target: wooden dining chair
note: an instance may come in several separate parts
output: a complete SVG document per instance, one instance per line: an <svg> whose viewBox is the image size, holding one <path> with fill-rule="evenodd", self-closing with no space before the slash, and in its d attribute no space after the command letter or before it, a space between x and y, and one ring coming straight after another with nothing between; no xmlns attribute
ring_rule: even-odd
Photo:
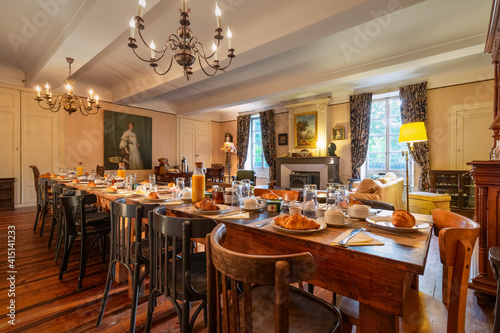
<svg viewBox="0 0 500 333"><path fill-rule="evenodd" d="M206 308L207 268L205 252L193 252L193 238L203 238L215 228L216 224L215 220L207 218L180 218L166 215L166 208L162 205L149 213L150 259L150 287L146 327L146 332L150 332L153 319L153 313L156 306L157 296L164 295L171 302L175 309L180 323L180 333L191 333L195 320L202 309ZM201 301L190 319L191 302ZM179 306L178 300L182 302Z"/></svg>
<svg viewBox="0 0 500 333"><path fill-rule="evenodd" d="M254 255L235 252L223 247L223 241L226 231L225 225L220 224L207 236L208 302L208 333L251 332L275 332L279 333L298 332L339 332L341 323L341 318L338 309L319 298L302 290L288 285L291 283L312 278L316 268L316 262L310 253L303 253L284 255Z"/></svg>
<svg viewBox="0 0 500 333"><path fill-rule="evenodd" d="M64 272L67 270L69 259L73 244L76 238L80 236L80 260L78 282L78 289L81 288L86 269L87 260L91 250L98 241L101 241L102 261L105 263L106 238L110 231L110 219L108 213L87 213L86 206L97 203L97 197L93 194L88 194L84 191L69 191L60 196L64 214L64 239L63 258L61 264L59 275L59 280L62 280ZM90 245L86 244L90 240Z"/></svg>
<svg viewBox="0 0 500 333"><path fill-rule="evenodd" d="M440 209L436 209L433 213L434 230L439 239L439 248L441 263L443 264L442 301L413 289L408 290L403 307L403 315L399 321L400 332L431 332L465 333L465 315L467 299L468 280L472 253L481 226L472 220L458 214ZM344 296L339 306L343 320L343 332L351 332L353 325L359 325L359 303Z"/></svg>
<svg viewBox="0 0 500 333"><path fill-rule="evenodd" d="M494 313L494 321L493 328L491 333L500 333L500 305L499 307L500 299L500 247L491 247L488 252L489 254L489 258L492 272L497 282L496 300L495 304Z"/></svg>
<svg viewBox="0 0 500 333"><path fill-rule="evenodd" d="M97 165L95 170L97 175L101 177L103 177L105 173L105 166L103 166Z"/></svg>
<svg viewBox="0 0 500 333"><path fill-rule="evenodd" d="M271 190L267 189L255 188L254 191L254 196L258 197L259 196L264 193L268 192L272 192L284 199L282 200L289 201L298 201L300 197L300 193L298 191L288 190L274 190L276 189Z"/></svg>
<svg viewBox="0 0 500 333"><path fill-rule="evenodd" d="M34 185L36 198L37 204L37 209L34 226L33 231L36 231L36 228L40 217L42 206L39 195L39 184L40 174L39 170L37 166L31 165L30 168L32 169L34 178Z"/></svg>
<svg viewBox="0 0 500 333"><path fill-rule="evenodd" d="M41 212L40 235L42 238L44 229L45 221L47 215L49 211L53 206L53 196L51 192L51 187L57 182L54 180L46 179L41 177L38 182L39 188L38 194L41 205ZM36 221L35 226L34 231L36 228Z"/></svg>
<svg viewBox="0 0 500 333"><path fill-rule="evenodd" d="M159 205L155 204L136 204L126 203L126 199L120 198L110 203L111 219L111 226L110 239L111 243L110 252L110 259L107 278L98 316L96 326L100 326L103 316L114 276L117 263L123 265L128 271L132 280L132 302L129 332L135 332L136 313L140 287L149 273L149 269L145 269L149 264L149 252L148 238L142 235L147 233L147 227L143 223L143 218L147 218L149 212Z"/></svg>
<svg viewBox="0 0 500 333"><path fill-rule="evenodd" d="M54 262L57 263L59 256L62 243L63 245L64 235L64 220L62 202L61 204L60 196L64 193L71 191L77 191L77 187L67 186L63 184L58 184L57 186L53 186L53 191L54 203L57 203L57 209L55 206L53 210L53 215L56 220L55 222L57 226L57 235L54 253ZM51 244L50 237L49 240L49 248Z"/></svg>

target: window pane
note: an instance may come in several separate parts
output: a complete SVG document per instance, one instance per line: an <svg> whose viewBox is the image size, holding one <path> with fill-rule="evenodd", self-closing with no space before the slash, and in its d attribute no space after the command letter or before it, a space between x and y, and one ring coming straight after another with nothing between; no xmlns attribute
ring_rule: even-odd
<svg viewBox="0 0 500 333"><path fill-rule="evenodd" d="M254 155L262 155L262 146L258 144L254 144L253 147L254 147L253 152Z"/></svg>
<svg viewBox="0 0 500 333"><path fill-rule="evenodd" d="M381 136L379 137L370 137L369 141L368 152L371 153L381 153L386 151L386 140L385 136Z"/></svg>
<svg viewBox="0 0 500 333"><path fill-rule="evenodd" d="M373 170L385 170L386 168L386 161L385 154L379 154L369 153L368 156L368 169Z"/></svg>
<svg viewBox="0 0 500 333"><path fill-rule="evenodd" d="M401 125L401 117L391 117L390 120L390 135L398 135L399 137L399 133Z"/></svg>
<svg viewBox="0 0 500 333"><path fill-rule="evenodd" d="M254 156L254 167L257 167L262 168L262 155L258 155Z"/></svg>
<svg viewBox="0 0 500 333"><path fill-rule="evenodd" d="M390 115L391 117L396 116L401 116L400 105L401 103L399 98L389 99L390 111Z"/></svg>
<svg viewBox="0 0 500 333"><path fill-rule="evenodd" d="M393 170L405 170L405 160L404 155L403 157L401 153L390 153L390 169Z"/></svg>
<svg viewBox="0 0 500 333"><path fill-rule="evenodd" d="M390 136L390 152L396 152L407 151L408 149L408 147L406 143L399 143L399 136L397 135L393 135L395 136Z"/></svg>
<svg viewBox="0 0 500 333"><path fill-rule="evenodd" d="M385 136L386 134L386 122L385 118L383 119L372 119L370 123L370 136L374 136L381 135Z"/></svg>
<svg viewBox="0 0 500 333"><path fill-rule="evenodd" d="M261 131L260 118L256 118L254 121L254 130L259 132Z"/></svg>
<svg viewBox="0 0 500 333"><path fill-rule="evenodd" d="M385 101L378 101L376 102L372 102L371 117L372 120L376 118L385 118L386 110L386 105Z"/></svg>

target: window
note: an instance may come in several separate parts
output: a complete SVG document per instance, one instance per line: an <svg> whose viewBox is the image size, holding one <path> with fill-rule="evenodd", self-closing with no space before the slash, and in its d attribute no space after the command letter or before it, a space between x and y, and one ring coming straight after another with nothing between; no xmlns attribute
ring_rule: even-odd
<svg viewBox="0 0 500 333"><path fill-rule="evenodd" d="M405 159L402 155L402 151L408 151L407 143L398 143L400 127L402 123L400 109L400 102L399 97L389 97L381 99L373 99L372 104L370 126L370 136L368 146L368 152L365 164L367 177L376 174L390 171L399 176L405 176Z"/></svg>
<svg viewBox="0 0 500 333"><path fill-rule="evenodd" d="M262 138L260 122L260 118L257 114L257 116L252 116L250 124L250 134L248 152L247 156L247 160L245 164L245 168L250 169L262 169L270 167L265 161L262 143Z"/></svg>

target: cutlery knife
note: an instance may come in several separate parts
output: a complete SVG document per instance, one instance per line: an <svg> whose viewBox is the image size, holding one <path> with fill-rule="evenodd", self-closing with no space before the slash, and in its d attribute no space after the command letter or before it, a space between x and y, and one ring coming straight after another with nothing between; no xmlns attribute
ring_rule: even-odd
<svg viewBox="0 0 500 333"><path fill-rule="evenodd" d="M352 230L350 234L346 237L338 242L338 245L345 246L348 241L358 233L362 231L362 229L360 228L358 229L356 229Z"/></svg>

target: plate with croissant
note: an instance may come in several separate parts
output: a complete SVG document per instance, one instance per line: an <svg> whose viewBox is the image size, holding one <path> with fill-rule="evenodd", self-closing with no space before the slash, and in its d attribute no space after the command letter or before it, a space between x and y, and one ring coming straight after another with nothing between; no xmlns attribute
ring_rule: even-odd
<svg viewBox="0 0 500 333"><path fill-rule="evenodd" d="M381 229L385 229L390 231L405 232L413 232L428 228L432 225L426 222L416 220L414 216L410 213L404 210L397 210L390 216L371 216L366 218L366 221L376 227Z"/></svg>
<svg viewBox="0 0 500 333"><path fill-rule="evenodd" d="M197 211L205 215L214 215L229 211L231 207L227 205L217 204L215 204L211 198L206 197L194 205Z"/></svg>
<svg viewBox="0 0 500 333"><path fill-rule="evenodd" d="M324 229L328 226L324 221L309 219L298 212L293 215L283 214L280 215L270 222L270 225L279 230L291 233L307 233L319 231Z"/></svg>

